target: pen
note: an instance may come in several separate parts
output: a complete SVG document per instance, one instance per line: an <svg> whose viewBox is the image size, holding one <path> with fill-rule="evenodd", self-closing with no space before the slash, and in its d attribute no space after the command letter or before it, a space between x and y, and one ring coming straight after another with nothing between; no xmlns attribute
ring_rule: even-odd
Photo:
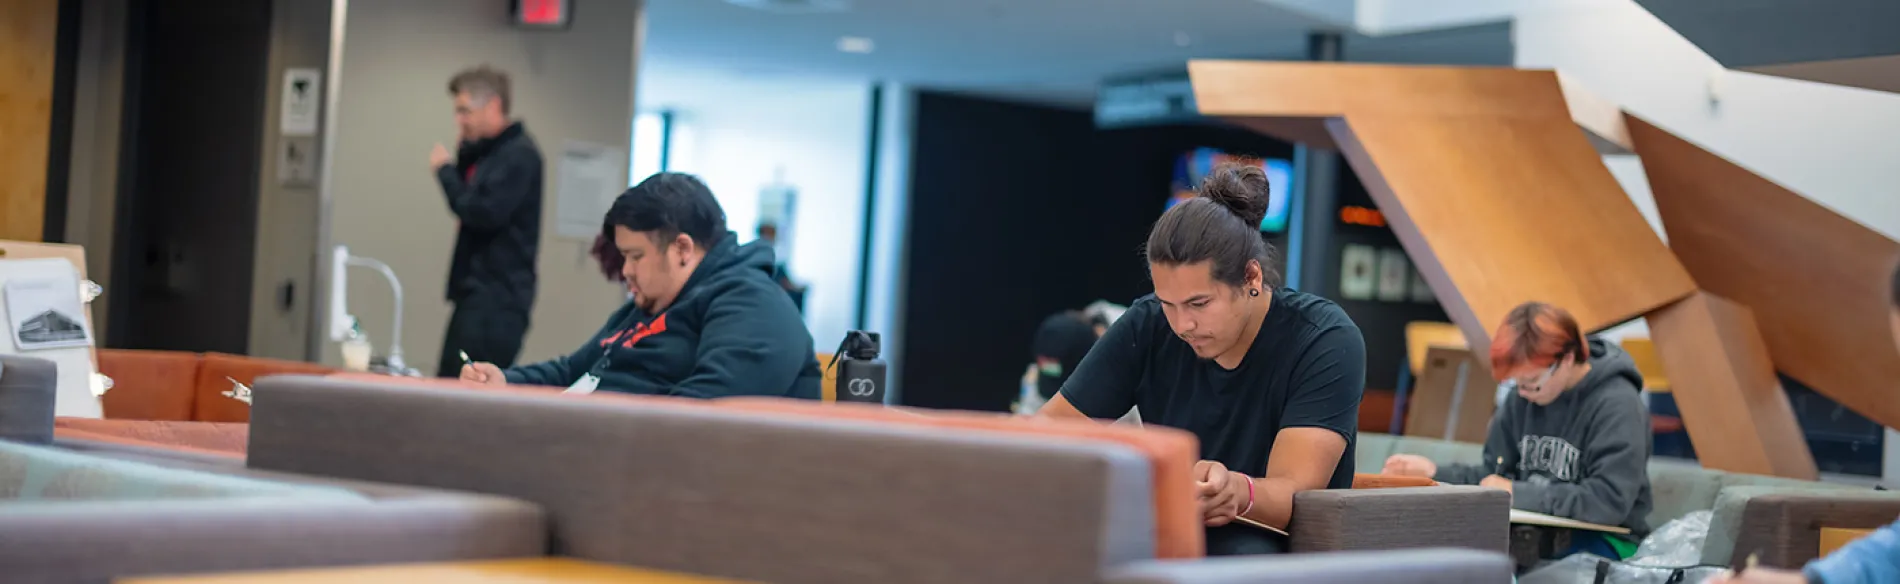
<svg viewBox="0 0 1900 584"><path fill-rule="evenodd" d="M458 351L459 356L465 365L471 365L473 364L472 360L466 352L467 351Z"/></svg>

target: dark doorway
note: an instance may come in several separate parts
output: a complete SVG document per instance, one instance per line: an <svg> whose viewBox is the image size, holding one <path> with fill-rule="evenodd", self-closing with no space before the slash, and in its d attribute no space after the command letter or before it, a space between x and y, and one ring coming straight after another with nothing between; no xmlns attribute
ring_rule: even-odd
<svg viewBox="0 0 1900 584"><path fill-rule="evenodd" d="M126 61L125 106L114 265L116 294L111 295L109 347L247 353L260 171L272 3L253 0L193 0L189 2L134 0L130 5Z"/></svg>

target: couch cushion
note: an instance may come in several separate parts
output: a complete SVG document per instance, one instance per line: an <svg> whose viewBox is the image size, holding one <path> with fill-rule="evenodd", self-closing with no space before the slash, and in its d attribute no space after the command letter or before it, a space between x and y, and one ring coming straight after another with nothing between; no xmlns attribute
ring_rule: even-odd
<svg viewBox="0 0 1900 584"><path fill-rule="evenodd" d="M242 457L246 451L249 424L232 423L125 420L106 420L63 417L56 420L57 433L60 438L72 438L224 455Z"/></svg>
<svg viewBox="0 0 1900 584"><path fill-rule="evenodd" d="M250 418L250 405L222 394L233 389L232 380L253 386L260 377L284 374L322 374L334 372L333 368L309 363L214 353L208 353L204 357L195 382L195 403L193 420L207 422L248 422Z"/></svg>
<svg viewBox="0 0 1900 584"><path fill-rule="evenodd" d="M1154 509L1157 532L1155 556L1162 558L1191 558L1205 555L1205 529L1190 479L1193 465L1198 459L1198 441L1192 434L1177 429L1103 424L1092 421L1060 420L1003 414L898 408L856 403L825 403L778 398L745 397L716 400L712 403L724 407L824 418L861 420L910 425L1105 441L1134 447L1148 459L1153 477Z"/></svg>
<svg viewBox="0 0 1900 584"><path fill-rule="evenodd" d="M9 355L0 355L0 439L39 444L51 443L56 396L57 370L53 362L40 359Z"/></svg>
<svg viewBox="0 0 1900 584"><path fill-rule="evenodd" d="M500 494L542 505L549 515L554 554L739 579L792 582L1093 582L1106 567L1153 555L1154 533L1150 469L1141 455L1126 446L1069 439L1046 440L744 411L695 400L616 400L530 391L478 391L282 376L261 381L256 391L249 463L253 468Z"/></svg>
<svg viewBox="0 0 1900 584"><path fill-rule="evenodd" d="M293 485L216 474L166 468L76 453L49 447L0 442L0 498L13 501L102 500L134 500L250 496L291 496L362 501L362 496L341 488Z"/></svg>
<svg viewBox="0 0 1900 584"><path fill-rule="evenodd" d="M1386 459L1393 453L1393 449L1397 443L1397 438L1389 434L1366 432L1357 433L1355 444L1355 467L1358 472L1369 473L1379 472L1383 470Z"/></svg>
<svg viewBox="0 0 1900 584"><path fill-rule="evenodd" d="M1666 523L1694 511L1712 509L1722 486L1724 472L1703 468L1691 461L1668 459L1652 459L1647 468L1652 492L1652 510L1644 520L1653 528L1660 528Z"/></svg>
<svg viewBox="0 0 1900 584"><path fill-rule="evenodd" d="M98 349L99 371L113 380L113 387L101 398L104 417L110 419L187 421L193 419L195 399L194 388L198 375L200 355L188 352Z"/></svg>
<svg viewBox="0 0 1900 584"><path fill-rule="evenodd" d="M1482 446L1478 444L1447 441L1427 438L1399 437L1391 454L1414 454L1423 456L1440 465L1451 464L1479 464L1483 457Z"/></svg>

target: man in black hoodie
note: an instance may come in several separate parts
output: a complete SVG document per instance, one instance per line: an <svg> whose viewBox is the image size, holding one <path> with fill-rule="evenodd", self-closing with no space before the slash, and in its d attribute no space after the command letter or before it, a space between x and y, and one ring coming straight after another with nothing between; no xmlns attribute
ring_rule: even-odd
<svg viewBox="0 0 1900 584"><path fill-rule="evenodd" d="M1639 390L1644 384L1631 358L1618 347L1599 339L1583 337L1569 312L1535 301L1515 308L1494 336L1490 350L1494 376L1515 389L1492 420L1481 465L1438 465L1417 455L1394 455L1388 459L1384 473L1423 476L1445 483L1482 485L1512 492L1514 508L1631 529L1633 539L1574 532L1572 551L1586 551L1613 558L1628 557L1650 528L1644 520L1651 509L1651 490L1646 470L1650 452L1649 415Z"/></svg>
<svg viewBox="0 0 1900 584"><path fill-rule="evenodd" d="M564 386L575 392L607 391L706 398L748 395L819 399L821 374L814 353L814 343L790 298L773 278L774 255L769 245L757 242L741 246L726 228L724 212L705 185L693 176L661 172L620 194L607 216L602 235L611 240L623 259L619 271L633 298L611 316L597 335L571 354L547 362L504 369L488 363L475 363L463 368L461 378L482 383Z"/></svg>
<svg viewBox="0 0 1900 584"><path fill-rule="evenodd" d="M446 296L455 307L446 332L438 364L438 377L456 377L462 367L463 357L509 366L519 357L536 291L536 260L542 211L543 158L520 122L509 119L510 94L507 74L485 66L457 73L449 83L461 142L454 156L438 142L431 154L431 164L451 211L457 216L459 225Z"/></svg>

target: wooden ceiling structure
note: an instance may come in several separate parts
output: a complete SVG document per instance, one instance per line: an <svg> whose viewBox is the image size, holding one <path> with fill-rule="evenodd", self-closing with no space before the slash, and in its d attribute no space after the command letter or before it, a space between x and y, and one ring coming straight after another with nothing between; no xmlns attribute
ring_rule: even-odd
<svg viewBox="0 0 1900 584"><path fill-rule="evenodd" d="M1780 369L1886 426L1900 426L1900 404L1890 380L1900 378L1900 353L1886 336L1886 305L1880 294L1900 246L1873 232L1639 120L1627 119L1551 71L1504 68L1292 62L1194 61L1189 68L1200 113L1281 138L1339 151L1366 186L1413 262L1475 352L1488 347L1490 331L1516 304L1536 300L1564 306L1591 332L1646 315L1701 461L1713 469L1814 479L1816 468L1775 372ZM1591 136L1634 149L1644 161L1671 242L1662 242L1603 163ZM1802 262L1824 250L1843 249L1844 257ZM1722 259L1735 252L1761 255L1739 262Z"/></svg>

